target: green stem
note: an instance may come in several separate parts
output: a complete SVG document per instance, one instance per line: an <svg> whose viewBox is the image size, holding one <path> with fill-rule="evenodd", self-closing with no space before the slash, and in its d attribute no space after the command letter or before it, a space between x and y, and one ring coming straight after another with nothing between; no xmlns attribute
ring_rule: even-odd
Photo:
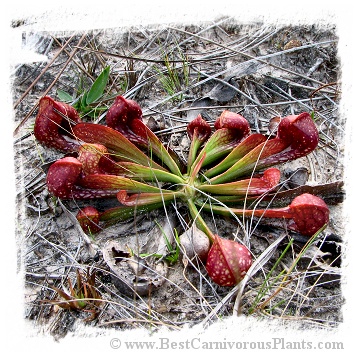
<svg viewBox="0 0 355 357"><path fill-rule="evenodd" d="M122 222L139 214L148 212L161 207L163 205L160 203L150 205L146 205L143 207L121 206L115 207L108 209L100 214L100 221L105 222L107 226L118 222Z"/></svg>
<svg viewBox="0 0 355 357"><path fill-rule="evenodd" d="M253 149L257 146L262 143L266 140L265 136L261 134L252 134L246 138L233 149L226 158L222 160L219 164L211 168L204 173L206 177L212 178L218 175L227 170L232 166L239 160L249 153Z"/></svg>
<svg viewBox="0 0 355 357"><path fill-rule="evenodd" d="M263 194L271 190L270 184L269 183L258 178L251 178L249 179L241 180L233 182L222 184L202 184L198 186L198 189L206 193L217 194L215 195L236 196L242 197L249 196L258 196Z"/></svg>
<svg viewBox="0 0 355 357"><path fill-rule="evenodd" d="M174 200L178 198L186 197L184 191L177 191L154 193L141 193L129 195L128 196L127 191L122 190L117 193L117 200L126 206L141 206L143 207L162 202L169 203Z"/></svg>
<svg viewBox="0 0 355 357"><path fill-rule="evenodd" d="M220 129L214 132L198 155L196 159L192 164L191 171L195 170L194 168L204 155L204 159L201 165L201 167L205 166L213 162L223 156L229 153L233 148L233 143L235 143L234 139L234 135L233 131L223 128L225 129Z"/></svg>
<svg viewBox="0 0 355 357"><path fill-rule="evenodd" d="M206 153L204 153L200 158L200 154L198 158L198 159L195 160L191 168L191 171L189 175L187 184L193 186L194 188L196 181L197 177L204 161L206 156Z"/></svg>
<svg viewBox="0 0 355 357"><path fill-rule="evenodd" d="M134 119L132 123L135 127L135 133L139 136L147 140L147 145L146 149L151 150L153 154L159 158L170 170L174 174L178 176L182 177L180 169L175 161L164 146L160 140L142 121Z"/></svg>
<svg viewBox="0 0 355 357"><path fill-rule="evenodd" d="M228 208L212 204L202 205L201 209L212 211L215 213L226 216L234 215L239 216L255 217L276 218L282 218L289 219L293 218L292 213L289 207L278 208L270 209L264 208L266 209L249 209L251 210L240 208Z"/></svg>
<svg viewBox="0 0 355 357"><path fill-rule="evenodd" d="M278 163L273 161L264 161L268 158L273 155L278 153L284 149L285 149L285 144L281 140L277 139L272 139L258 145L247 154L236 162L227 170L221 174L210 179L210 184L219 184L235 180L239 177L249 174L255 170L258 170L272 165Z"/></svg>
<svg viewBox="0 0 355 357"><path fill-rule="evenodd" d="M144 192L149 193L173 192L170 190L165 190L155 186L150 185L137 181L127 178L115 175L101 174L88 174L80 181L80 185L85 188L99 189L108 190L126 190L132 193L140 193Z"/></svg>
<svg viewBox="0 0 355 357"><path fill-rule="evenodd" d="M188 199L187 202L189 210L190 213L198 228L204 232L208 237L211 243L215 242L214 241L214 237L215 235L213 233L209 228L206 223L203 219L200 213L192 199Z"/></svg>
<svg viewBox="0 0 355 357"><path fill-rule="evenodd" d="M114 163L113 172L116 175L118 175L131 178L132 179L144 181L157 181L174 183L178 184L182 184L186 181L182 177L174 174L170 172L138 164L130 162L118 162Z"/></svg>
<svg viewBox="0 0 355 357"><path fill-rule="evenodd" d="M193 163L195 162L198 150L199 149L201 145L201 141L194 135L192 140L189 152L187 168L187 174L190 175L191 173Z"/></svg>

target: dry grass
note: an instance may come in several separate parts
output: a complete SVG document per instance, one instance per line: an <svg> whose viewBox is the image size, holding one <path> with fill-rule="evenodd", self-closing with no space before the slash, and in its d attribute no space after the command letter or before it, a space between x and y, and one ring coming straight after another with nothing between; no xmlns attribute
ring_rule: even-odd
<svg viewBox="0 0 355 357"><path fill-rule="evenodd" d="M15 147L16 152L18 225L17 237L26 276L25 288L26 318L58 337L63 336L75 325L75 320L88 318L86 311L57 308L49 301L58 300L58 290L67 287L69 279L75 283L77 269L96 268L96 288L103 303L96 304L97 318L89 322L94 326L109 326L119 329L142 327L154 330L164 325L174 329L203 322L207 325L219 318L239 314L300 321L308 327L315 326L334 327L341 321L340 253L343 228L340 224L342 194L341 190L344 120L337 115L340 90L336 32L334 28L298 27L281 27L259 24L239 25L232 19L222 19L217 22L189 27L131 28L123 32L111 30L60 35L49 33L33 34L39 52L48 54L48 62L29 65L19 65L13 75L14 110L16 114ZM268 133L270 118L306 111L314 112L321 139L319 149L307 158L283 166L285 186L293 187L297 169L303 166L308 174L306 184L322 187L320 192L331 208L330 226L309 244L272 222L243 220L242 225L235 221L211 216L210 220L220 234L242 240L250 245L256 260L254 274L234 289L221 288L211 284L201 264L186 266L181 259L169 268L163 286L145 297L123 295L112 282L112 273L102 257L102 249L108 241L115 240L123 244L139 241L139 246L153 235L159 244L161 239L154 220L167 227L167 233L175 226L184 231L184 211L175 206L161 212L155 212L109 228L94 237L86 236L72 218L81 202L57 202L49 195L45 186L45 174L48 163L60 157L58 153L44 148L37 144L31 132L39 98L47 94L58 100L58 90L62 90L77 98L109 64L111 71L104 98L91 108L108 108L117 94L136 100L142 107L145 120L165 142L186 159L189 143L184 130L188 122L200 112L213 123L224 108L237 111L249 120L254 132ZM86 116L87 121L104 122L105 109Z"/></svg>

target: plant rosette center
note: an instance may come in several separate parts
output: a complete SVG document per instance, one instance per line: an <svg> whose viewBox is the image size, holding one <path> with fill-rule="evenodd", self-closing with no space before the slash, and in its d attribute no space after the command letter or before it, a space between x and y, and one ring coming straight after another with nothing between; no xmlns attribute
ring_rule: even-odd
<svg viewBox="0 0 355 357"><path fill-rule="evenodd" d="M183 176L185 183L181 185L184 187L182 188L183 194L183 198L185 201L189 199L193 199L197 198L201 196L199 188L200 184L201 186L201 182L199 179L199 175L198 175L192 179L192 178L187 175L183 175Z"/></svg>
<svg viewBox="0 0 355 357"><path fill-rule="evenodd" d="M77 218L84 232L94 234L107 226L162 207L179 199L188 207L192 223L208 237L211 246L206 265L208 274L216 284L230 286L240 283L252 263L251 254L247 248L239 243L219 237L205 222L202 211L227 216L239 216L277 218L290 221L287 228L311 237L329 222L329 209L322 199L307 193L296 197L287 207L262 209L257 207L246 208L245 203L262 201L264 197L279 188L281 173L276 165L305 156L317 148L319 137L317 128L311 115L307 113L293 115L280 119L276 136L270 137L257 133L252 133L248 121L240 115L226 110L217 118L213 128L199 115L187 125L186 131L191 143L186 162L180 157L143 123L141 107L134 101L118 96L106 114L106 125L83 122L73 107L46 97L41 99L34 132L36 139L44 146L51 147L68 154L50 166L47 175L47 187L50 193L62 199L88 200L117 197L118 206L101 212L94 207L79 210ZM64 136L62 128L66 129Z"/></svg>

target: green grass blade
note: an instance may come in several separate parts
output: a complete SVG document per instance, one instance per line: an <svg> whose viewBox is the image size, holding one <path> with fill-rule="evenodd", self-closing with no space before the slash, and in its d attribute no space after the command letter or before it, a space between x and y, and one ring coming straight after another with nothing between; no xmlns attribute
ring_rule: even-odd
<svg viewBox="0 0 355 357"><path fill-rule="evenodd" d="M86 96L85 101L85 105L89 105L98 100L103 94L107 84L109 77L110 70L110 66L107 66L100 74L92 85Z"/></svg>
<svg viewBox="0 0 355 357"><path fill-rule="evenodd" d="M73 99L71 95L63 90L59 89L57 89L57 95L60 101L67 103L71 102L72 100L73 102Z"/></svg>

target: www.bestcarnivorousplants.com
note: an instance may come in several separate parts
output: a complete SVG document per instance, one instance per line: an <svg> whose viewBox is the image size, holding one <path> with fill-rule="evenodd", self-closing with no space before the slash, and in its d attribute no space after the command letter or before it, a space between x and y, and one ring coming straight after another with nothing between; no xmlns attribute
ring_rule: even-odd
<svg viewBox="0 0 355 357"><path fill-rule="evenodd" d="M321 341L317 342L301 340L302 341L290 341L283 338L272 338L267 341L229 341L225 339L222 341L205 341L202 339L197 337L195 338L187 339L180 341L173 340L169 338L159 338L154 341L123 341L117 338L112 338L110 341L110 347L114 349L141 350L162 350L189 349L196 350L200 349L205 350L209 349L214 350L250 349L257 350L273 349L277 350L281 349L290 350L307 350L311 349L326 350L332 349L337 350L343 350L344 346L343 342L335 341Z"/></svg>

